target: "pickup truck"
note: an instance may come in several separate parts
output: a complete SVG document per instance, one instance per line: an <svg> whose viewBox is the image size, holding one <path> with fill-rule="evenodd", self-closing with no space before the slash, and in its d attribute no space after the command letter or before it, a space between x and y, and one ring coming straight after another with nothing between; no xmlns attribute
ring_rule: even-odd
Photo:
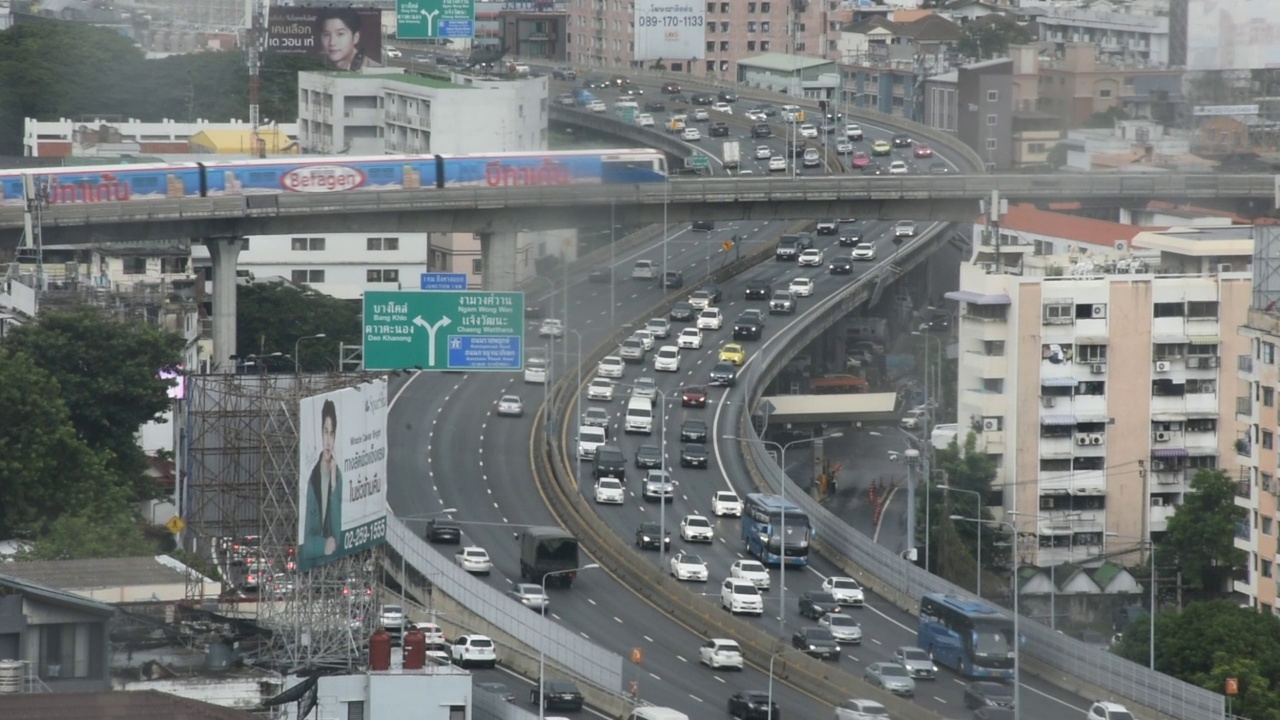
<svg viewBox="0 0 1280 720"><path fill-rule="evenodd" d="M769 280L765 279L753 279L747 281L745 288L745 299L750 300L766 300L769 298L771 289Z"/></svg>
<svg viewBox="0 0 1280 720"><path fill-rule="evenodd" d="M745 316L740 318L734 323L732 336L734 340L756 340L760 339L762 332L762 326L755 317Z"/></svg>
<svg viewBox="0 0 1280 720"><path fill-rule="evenodd" d="M799 244L799 237L796 235L784 235L779 241L776 247L775 254L775 259L780 261L795 260L798 256L800 251Z"/></svg>
<svg viewBox="0 0 1280 720"><path fill-rule="evenodd" d="M773 294L769 302L769 310L770 314L793 314L795 311L795 300L794 296L790 291L784 290L776 290Z"/></svg>

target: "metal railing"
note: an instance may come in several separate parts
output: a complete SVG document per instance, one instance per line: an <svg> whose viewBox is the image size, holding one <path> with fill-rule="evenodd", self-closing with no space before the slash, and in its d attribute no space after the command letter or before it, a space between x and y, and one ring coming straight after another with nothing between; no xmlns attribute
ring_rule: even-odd
<svg viewBox="0 0 1280 720"><path fill-rule="evenodd" d="M590 683L606 689L621 689L623 680L623 658L584 638L579 634L536 614L460 568L452 559L440 553L393 515L388 514L387 542L404 560L405 564L423 575L442 592L473 612L481 616L526 646L544 649L548 659Z"/></svg>

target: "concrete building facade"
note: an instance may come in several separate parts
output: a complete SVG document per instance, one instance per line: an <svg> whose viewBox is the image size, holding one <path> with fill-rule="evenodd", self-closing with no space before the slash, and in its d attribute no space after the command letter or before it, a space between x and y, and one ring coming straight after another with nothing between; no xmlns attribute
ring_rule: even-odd
<svg viewBox="0 0 1280 720"><path fill-rule="evenodd" d="M25 157L108 157L185 154L192 152L191 139L203 133L222 133L253 134L254 129L247 121L213 122L205 120L182 122L171 120L148 122L132 119L123 121L98 119L75 120L65 119L46 121L28 118L24 121L23 148ZM266 142L262 149L269 155L290 152L297 134L297 125L293 123L273 123L256 134Z"/></svg>
<svg viewBox="0 0 1280 720"><path fill-rule="evenodd" d="M1013 159L1013 62L1004 58L961 66L955 71L924 79L924 124L953 134L973 149L984 161L989 169L1008 169Z"/></svg>
<svg viewBox="0 0 1280 720"><path fill-rule="evenodd" d="M1137 549L1150 534L1159 535L1182 500L1197 469L1235 469L1236 392L1230 390L1235 358L1249 346L1234 330L1244 322L1249 303L1253 240L1251 227L1226 226L1136 232L1129 243L1064 255L1034 255L1034 246L977 243L973 262L961 267L960 290L947 295L961 304L958 338L958 422L977 431L982 449L993 456L999 469L995 487L1003 492L1000 511L1035 542L1019 543L1019 561L1039 566L1076 563Z"/></svg>
<svg viewBox="0 0 1280 720"><path fill-rule="evenodd" d="M1139 62L1148 67L1165 67L1169 66L1170 24L1168 15L1109 12L1047 5L1044 13L1039 15L1036 23L1041 41L1055 43L1061 47L1071 43L1083 43L1096 48L1099 53L1128 61Z"/></svg>

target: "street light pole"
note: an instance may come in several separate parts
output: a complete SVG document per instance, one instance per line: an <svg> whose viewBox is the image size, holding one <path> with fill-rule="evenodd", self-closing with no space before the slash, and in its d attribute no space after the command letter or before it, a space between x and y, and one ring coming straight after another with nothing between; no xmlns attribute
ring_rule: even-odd
<svg viewBox="0 0 1280 720"><path fill-rule="evenodd" d="M1149 560L1149 633L1148 668L1155 671L1155 618L1157 598L1157 587L1155 553L1155 546L1151 538L1138 540L1147 544ZM1105 537L1124 537L1117 533L1107 532Z"/></svg>
<svg viewBox="0 0 1280 720"><path fill-rule="evenodd" d="M580 433L582 420L581 408L582 368L581 356L582 348L582 337L579 331L565 327L566 333L571 333L575 336L577 343L576 351L577 381L575 396L575 426L578 428L576 432L576 440L580 443L581 437ZM575 469L574 474L576 480L580 480L580 469L581 462L574 464Z"/></svg>
<svg viewBox="0 0 1280 720"><path fill-rule="evenodd" d="M929 340L933 340L937 343L939 350L939 362L941 362L940 341L926 333L914 330L912 334L925 338L925 365L924 372L926 412L924 418L921 445L923 450L922 467L925 482L926 498L925 567L928 572L930 567L930 545L931 521L930 523L932 477L930 471L930 428L934 403L930 391Z"/></svg>
<svg viewBox="0 0 1280 720"><path fill-rule="evenodd" d="M303 340L310 339L319 339L327 337L325 333L316 334L300 337L296 340L294 357L295 363L295 375L300 375L300 344Z"/></svg>
<svg viewBox="0 0 1280 720"><path fill-rule="evenodd" d="M981 600L982 596L982 523L978 523L977 532L977 546L976 555L977 559L976 590L976 594ZM978 517L981 518L982 514L982 497L981 492L959 488L943 484L938 486L941 491L948 492L953 492L971 494L977 498L978 502L977 509Z"/></svg>
<svg viewBox="0 0 1280 720"><path fill-rule="evenodd" d="M617 226L615 216L615 201L611 199L610 208L610 260L609 264L610 284L610 327L616 327L615 319L614 315L616 302L615 294L616 276L616 233Z"/></svg>
<svg viewBox="0 0 1280 720"><path fill-rule="evenodd" d="M545 655L546 637L545 604L542 611L544 621L541 626L542 634L539 651L539 667L538 680L539 684L538 697L538 720L545 720ZM575 568L550 572L544 575L541 581L542 594L545 601L547 597L547 579L552 576L576 573L580 571L598 568L598 564L592 563Z"/></svg>
<svg viewBox="0 0 1280 720"><path fill-rule="evenodd" d="M1020 701L1020 665L1021 643L1019 600L1017 550L1017 528L1013 523L1004 521L988 520L981 518L970 518L959 515L951 515L950 519L954 521L965 521L986 524L998 525L1009 529L1013 536L1014 568L1011 578L1014 617L1013 622L1013 629L1014 635L1013 666L1013 716L1014 720L1019 720L1022 707Z"/></svg>
<svg viewBox="0 0 1280 720"><path fill-rule="evenodd" d="M772 712L774 703L773 697L774 663L777 658L786 655L804 652L795 648L772 653L769 664L766 720L773 720Z"/></svg>

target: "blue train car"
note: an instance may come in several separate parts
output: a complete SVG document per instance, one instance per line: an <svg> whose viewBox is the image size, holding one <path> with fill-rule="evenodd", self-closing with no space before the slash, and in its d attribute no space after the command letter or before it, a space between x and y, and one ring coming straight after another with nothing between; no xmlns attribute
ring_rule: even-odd
<svg viewBox="0 0 1280 720"><path fill-rule="evenodd" d="M665 157L658 151L638 150L598 151L591 150L541 153L508 153L443 156L443 187L483 186L492 187L577 185L584 184L623 184L661 182L666 178Z"/></svg>
<svg viewBox="0 0 1280 720"><path fill-rule="evenodd" d="M23 176L32 175L47 186L49 204L105 203L202 196L202 170L197 163L176 163L80 167L0 172L0 205L24 205Z"/></svg>
<svg viewBox="0 0 1280 720"><path fill-rule="evenodd" d="M274 159L205 163L207 195L211 196L297 192L304 193L318 193L435 188L439 184L437 156L421 155L417 156L332 157L300 156L298 160Z"/></svg>

